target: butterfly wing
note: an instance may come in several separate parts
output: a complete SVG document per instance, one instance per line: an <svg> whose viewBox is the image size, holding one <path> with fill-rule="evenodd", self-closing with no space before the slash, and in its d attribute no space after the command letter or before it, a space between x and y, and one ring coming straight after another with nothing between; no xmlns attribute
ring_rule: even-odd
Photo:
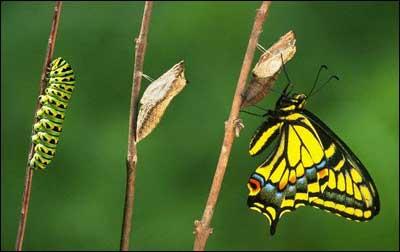
<svg viewBox="0 0 400 252"><path fill-rule="evenodd" d="M284 213L292 211L299 207L309 203L309 199L320 194L321 190L320 184L327 183L328 177L328 170L325 166L326 162L324 156L323 148L320 140L315 130L306 117L299 113L295 113L282 120L272 124L274 119L270 119L262 125L256 133L250 146L250 154L259 152L256 150L265 149L266 145L272 142L271 138L262 137L265 135L270 136L278 135L279 140L274 150L264 163L260 165L250 177L248 185L250 191L248 199L248 206L252 209L260 212L266 216L271 226L271 234L274 234L278 221ZM261 135L260 130L264 128L265 133ZM268 128L264 127L267 125L271 126ZM274 131L273 127L278 127Z"/></svg>
<svg viewBox="0 0 400 252"><path fill-rule="evenodd" d="M379 196L375 185L370 175L362 163L344 142L326 125L313 114L305 109L303 113L311 122L316 130L322 142L329 169L328 183L325 189L318 198L310 202L312 205L329 211L350 219L358 221L367 221L379 213L380 207Z"/></svg>
<svg viewBox="0 0 400 252"><path fill-rule="evenodd" d="M281 125L282 127L282 122L281 122L276 119L272 117L268 117L267 119L256 131L250 142L249 151L250 155L253 156L260 154L263 150L273 142L280 133Z"/></svg>
<svg viewBox="0 0 400 252"><path fill-rule="evenodd" d="M256 170L251 176L248 183L249 190L248 205L251 209L258 211L266 216L271 226L270 230L273 235L278 222L284 213L292 211L301 206L310 205L333 212L348 218L358 220L367 220L377 213L373 206L379 207L376 190L370 177L361 163L343 142L324 124L308 111L304 113L294 113L285 117L283 121L276 121L269 119L260 127L251 141L250 154L257 154L273 141L278 135L279 141L270 156Z"/></svg>

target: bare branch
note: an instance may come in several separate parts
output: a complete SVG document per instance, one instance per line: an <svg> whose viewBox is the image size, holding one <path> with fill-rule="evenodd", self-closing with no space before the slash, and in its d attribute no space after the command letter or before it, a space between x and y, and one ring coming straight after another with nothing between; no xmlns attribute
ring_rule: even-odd
<svg viewBox="0 0 400 252"><path fill-rule="evenodd" d="M129 246L132 221L132 214L133 210L136 170L137 160L136 137L137 113L138 99L141 83L144 59L147 43L147 37L152 9L153 4L152 1L146 1L145 4L141 27L139 35L136 41L135 60L133 74L133 81L131 95L128 140L128 150L126 164L127 173L125 201L122 231L120 246L120 251L125 251L129 250Z"/></svg>
<svg viewBox="0 0 400 252"><path fill-rule="evenodd" d="M264 21L267 15L270 4L270 1L264 1L261 6L257 11L245 56L243 62L234 97L229 118L225 123L225 133L223 143L215 173L209 195L201 222L197 220L195 222L195 238L193 250L198 251L204 250L208 238L212 231L210 225L213 214L218 198L228 161L235 134L235 123L239 114L240 106L242 103L242 95L250 69L258 39L261 32Z"/></svg>
<svg viewBox="0 0 400 252"><path fill-rule="evenodd" d="M22 203L20 221L16 241L16 251L21 251L22 249L25 231L30 199L31 188L33 173L33 169L30 168L29 162L34 152L34 146L32 143L30 149L28 156L28 159L26 168L26 172ZM61 11L62 5L62 1L57 1L54 10L52 25L49 37L47 51L46 55L42 69L40 84L40 90L39 95L43 95L47 84L46 79L46 72L47 68L51 61L53 55L58 27ZM39 108L40 104L38 99L36 104L35 113ZM34 116L33 124L37 122L36 116ZM32 136L34 133L32 129Z"/></svg>

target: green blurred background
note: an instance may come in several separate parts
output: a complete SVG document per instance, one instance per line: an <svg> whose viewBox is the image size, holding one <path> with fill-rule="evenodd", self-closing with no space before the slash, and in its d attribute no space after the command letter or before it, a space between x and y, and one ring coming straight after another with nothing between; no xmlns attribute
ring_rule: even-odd
<svg viewBox="0 0 400 252"><path fill-rule="evenodd" d="M280 222L275 236L270 237L266 218L247 208L247 178L266 156L251 158L247 151L249 140L261 121L258 117L241 114L246 127L234 143L222 189L212 223L214 230L208 241L207 250L321 250L328 249L399 250L399 157L398 74L399 32L399 4L395 2L341 3L277 2L272 4L259 41L266 48L289 30L295 31L297 38L297 54L286 67L297 91L305 92L310 89L320 64L326 64L330 69L321 76L323 81L330 73L340 75L340 81L333 81L308 101L308 107L336 132L361 159L376 183L381 198L381 213L369 223L356 223L310 207L305 207L286 215ZM125 188L125 160L127 152L128 121L135 37L139 34L144 2L64 2L54 56L62 56L71 64L76 73L77 82L56 157L46 172L36 172L33 178L32 195L26 231L24 249L32 250L115 250L119 248ZM261 2L155 2L151 22L144 68L145 73L155 79L180 60L185 60L187 78L190 82L171 104L158 127L138 147L138 165L131 250L191 250L193 243L193 222L202 215L222 143L225 121L228 117L233 96L256 10ZM54 2L1 2L1 250L14 250L34 110L54 7ZM273 107L279 94L273 93L258 104L266 108ZM282 75L275 88L281 90L286 81ZM253 65L261 54L257 50ZM144 79L141 93L148 84Z"/></svg>

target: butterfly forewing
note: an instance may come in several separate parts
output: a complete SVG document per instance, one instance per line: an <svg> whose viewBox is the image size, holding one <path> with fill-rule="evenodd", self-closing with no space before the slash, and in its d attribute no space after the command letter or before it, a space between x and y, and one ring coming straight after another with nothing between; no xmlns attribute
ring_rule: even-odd
<svg viewBox="0 0 400 252"><path fill-rule="evenodd" d="M257 130L250 142L249 151L250 155L254 156L260 153L268 146L273 142L278 135L282 125L282 123L271 117L269 117Z"/></svg>

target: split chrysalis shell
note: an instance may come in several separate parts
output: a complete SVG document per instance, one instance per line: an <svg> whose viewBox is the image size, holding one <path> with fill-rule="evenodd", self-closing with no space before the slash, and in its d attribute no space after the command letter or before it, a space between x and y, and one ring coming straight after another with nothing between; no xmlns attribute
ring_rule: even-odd
<svg viewBox="0 0 400 252"><path fill-rule="evenodd" d="M182 91L187 82L184 75L184 62L182 61L175 65L160 77L151 83L144 92L140 102L141 105L137 119L136 142L138 142L150 134L160 121L166 109L173 98Z"/></svg>
<svg viewBox="0 0 400 252"><path fill-rule="evenodd" d="M296 40L295 35L293 31L290 31L283 36L264 53L260 57L258 62L252 71L252 78L250 82L243 93L243 101L241 106L242 108L248 106L253 105L261 101L270 90L278 76L279 73L282 66L282 57L285 64L292 59L296 51L296 45L295 47Z"/></svg>

